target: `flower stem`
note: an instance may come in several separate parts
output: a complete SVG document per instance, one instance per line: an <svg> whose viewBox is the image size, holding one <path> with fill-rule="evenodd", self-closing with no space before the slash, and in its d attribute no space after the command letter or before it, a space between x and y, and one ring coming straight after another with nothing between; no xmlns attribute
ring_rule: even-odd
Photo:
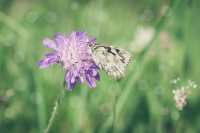
<svg viewBox="0 0 200 133"><path fill-rule="evenodd" d="M113 115L113 119L111 128L112 132L113 133L115 133L115 129L116 119L116 105L118 98L118 94L117 94L114 99L113 108L113 113L112 111Z"/></svg>
<svg viewBox="0 0 200 133"><path fill-rule="evenodd" d="M48 133L50 129L51 128L53 123L55 119L55 117L58 111L58 107L62 102L63 99L65 95L64 89L61 90L61 95L60 93L56 99L53 109L53 111L52 112L49 120L46 128L44 132L44 133Z"/></svg>

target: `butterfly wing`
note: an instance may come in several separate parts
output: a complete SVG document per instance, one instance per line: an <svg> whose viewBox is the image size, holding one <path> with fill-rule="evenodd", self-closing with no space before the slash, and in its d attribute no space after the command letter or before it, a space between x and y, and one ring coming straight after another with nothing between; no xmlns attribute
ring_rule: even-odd
<svg viewBox="0 0 200 133"><path fill-rule="evenodd" d="M92 55L95 62L101 69L105 70L108 74L108 75L113 76L113 77L118 79L124 76L125 70L126 67L130 60L130 54L125 50L120 48L116 48L111 46L98 45L94 45L92 48Z"/></svg>

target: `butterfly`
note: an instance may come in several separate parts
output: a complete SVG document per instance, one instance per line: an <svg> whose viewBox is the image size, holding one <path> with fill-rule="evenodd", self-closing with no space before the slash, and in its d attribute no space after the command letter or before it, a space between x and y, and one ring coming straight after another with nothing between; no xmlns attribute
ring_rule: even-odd
<svg viewBox="0 0 200 133"><path fill-rule="evenodd" d="M117 79L119 79L123 77L124 76L126 67L129 62L130 62L131 56L129 52L121 48L117 48L117 47L103 45L99 44L96 44L91 46L92 52L92 57L94 61L99 68L105 70L108 75L113 77Z"/></svg>

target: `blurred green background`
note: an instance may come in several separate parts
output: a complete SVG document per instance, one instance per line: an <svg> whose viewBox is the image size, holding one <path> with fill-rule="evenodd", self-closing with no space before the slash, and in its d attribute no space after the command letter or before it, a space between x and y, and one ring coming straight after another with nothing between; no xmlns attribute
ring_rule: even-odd
<svg viewBox="0 0 200 133"><path fill-rule="evenodd" d="M200 16L199 18L200 1L196 0L86 0L0 0L0 133L42 133L46 127L52 111L56 97L60 94L63 89L64 71L60 65L55 65L47 69L39 69L37 63L48 50L41 44L44 37L52 37L57 32L61 32L68 33L74 31L84 31L93 36L97 37L97 41L101 43L106 43L126 49L132 53L133 59L127 68L127 74L122 80L118 81L108 77L104 72L101 72L101 80L98 84L96 89L90 89L85 85L79 85L71 92L66 90L65 95L58 107L58 111L50 129L50 133L134 133L196 133L200 132L200 96L198 87L195 89L191 89L187 105L182 111L178 111L174 102L172 90L185 85L188 80L193 80L198 84L200 80L200 61L199 57L200 45ZM175 85L170 82L178 77L181 80Z"/></svg>

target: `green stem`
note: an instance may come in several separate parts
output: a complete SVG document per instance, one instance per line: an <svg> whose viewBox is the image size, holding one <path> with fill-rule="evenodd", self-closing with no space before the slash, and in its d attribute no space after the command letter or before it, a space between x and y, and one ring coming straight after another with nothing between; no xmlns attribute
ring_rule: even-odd
<svg viewBox="0 0 200 133"><path fill-rule="evenodd" d="M140 66L134 75L134 77L128 81L127 85L123 90L123 92L118 99L116 105L116 117L118 118L124 108L124 105L131 95L132 93L133 95L132 91L135 89L131 89L139 79L141 76L144 69L145 65L149 60L150 56L148 55L150 54L153 47L155 43L154 42L157 38L160 32L165 25L166 23L166 19L171 16L172 11L179 5L180 1L181 0L175 0L170 3L171 4L168 9L165 13L165 15L163 15L155 26L156 32L154 36L150 42L140 55L140 57L139 57L141 61ZM104 125L103 124L103 129L109 126L112 120L112 119L110 116L106 121Z"/></svg>
<svg viewBox="0 0 200 133"><path fill-rule="evenodd" d="M115 129L116 115L116 105L118 97L118 93L115 97L113 105L113 117L112 128L112 132L115 133Z"/></svg>
<svg viewBox="0 0 200 133"><path fill-rule="evenodd" d="M55 117L58 111L58 107L62 102L63 99L65 95L64 89L62 89L61 94L57 97L54 105L53 110L52 112L49 120L46 128L44 132L44 133L48 133L50 130L55 119Z"/></svg>

